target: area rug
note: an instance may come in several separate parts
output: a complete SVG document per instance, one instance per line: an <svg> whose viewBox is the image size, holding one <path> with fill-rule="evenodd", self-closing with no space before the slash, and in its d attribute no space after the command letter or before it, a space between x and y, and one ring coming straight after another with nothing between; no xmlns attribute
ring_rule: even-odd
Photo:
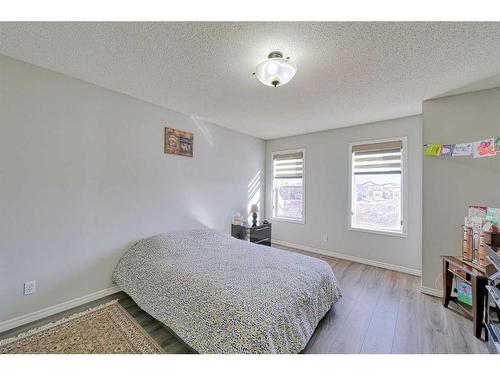
<svg viewBox="0 0 500 375"><path fill-rule="evenodd" d="M56 354L149 354L164 353L161 348L119 303L115 300L59 320L28 331L11 338L0 341L0 354L31 354L35 353Z"/></svg>

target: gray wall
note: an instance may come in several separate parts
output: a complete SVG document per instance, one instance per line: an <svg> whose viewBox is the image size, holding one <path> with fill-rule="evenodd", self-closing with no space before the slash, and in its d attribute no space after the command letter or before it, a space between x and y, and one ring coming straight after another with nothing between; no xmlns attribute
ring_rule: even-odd
<svg viewBox="0 0 500 375"><path fill-rule="evenodd" d="M423 286L432 289L442 289L440 262L439 256L444 254L461 255L462 237L461 226L467 213L467 206L475 204L500 207L500 158L496 157L474 159L470 157L440 158L424 157L423 193L424 197L423 230ZM493 89L424 101L423 107L423 143L463 143L500 135L500 88Z"/></svg>
<svg viewBox="0 0 500 375"><path fill-rule="evenodd" d="M340 253L378 262L419 270L421 269L421 246L422 234L421 230L422 194L421 186L422 172L422 121L420 115L392 120L268 141L266 148L266 199L266 211L270 218L272 211L272 151L300 148L306 148L305 179L306 211L305 224L293 223L273 220L273 237L279 240L327 251ZM348 190L349 174L349 142L389 138L407 135L408 143L409 218L408 237L404 238L348 230L348 209L350 194ZM328 234L328 242L322 242L323 233Z"/></svg>
<svg viewBox="0 0 500 375"><path fill-rule="evenodd" d="M0 56L0 322L8 319L110 287L112 271L119 257L130 244L141 238L162 232L205 225L214 228L229 231L231 217L236 211L246 211L250 195L260 194L264 164L265 142L233 131L65 76L8 58ZM191 131L194 135L194 158L164 155L164 126ZM23 281L37 279L37 294L23 297ZM249 193L250 184L257 175L257 182Z"/></svg>

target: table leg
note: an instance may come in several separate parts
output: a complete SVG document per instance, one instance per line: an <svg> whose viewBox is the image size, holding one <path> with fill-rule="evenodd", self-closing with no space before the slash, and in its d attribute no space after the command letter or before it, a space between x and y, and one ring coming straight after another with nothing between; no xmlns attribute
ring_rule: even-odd
<svg viewBox="0 0 500 375"><path fill-rule="evenodd" d="M477 338L481 338L482 334L484 316L485 300L485 279L473 277L471 281L472 281L472 287L473 309L473 333Z"/></svg>
<svg viewBox="0 0 500 375"><path fill-rule="evenodd" d="M449 262L443 259L442 264L443 286L443 294L442 303L444 307L447 307L449 303L451 295L452 285L453 279L453 275L452 273L448 271L449 266Z"/></svg>

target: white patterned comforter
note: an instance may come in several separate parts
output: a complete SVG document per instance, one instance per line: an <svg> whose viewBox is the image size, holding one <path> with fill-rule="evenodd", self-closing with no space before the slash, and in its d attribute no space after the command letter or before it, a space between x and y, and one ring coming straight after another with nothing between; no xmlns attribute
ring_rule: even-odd
<svg viewBox="0 0 500 375"><path fill-rule="evenodd" d="M113 273L113 279L141 308L173 330L183 341L200 353L297 353L303 350L320 320L342 295L336 279L330 267L326 262L312 257L242 241L220 232L204 229L157 235L137 242L119 261Z"/></svg>

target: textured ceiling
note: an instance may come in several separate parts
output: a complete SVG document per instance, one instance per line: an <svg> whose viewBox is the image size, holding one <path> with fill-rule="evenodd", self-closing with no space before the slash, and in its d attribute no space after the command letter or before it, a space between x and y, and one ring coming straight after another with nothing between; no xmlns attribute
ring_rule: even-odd
<svg viewBox="0 0 500 375"><path fill-rule="evenodd" d="M266 139L311 132L421 113L421 101L445 92L500 73L500 23L262 23L258 22L234 23L0 23L0 53L142 99L174 110L193 115L229 128ZM296 62L298 70L294 79L285 86L274 88L263 86L252 74L257 63L273 50L280 50Z"/></svg>

